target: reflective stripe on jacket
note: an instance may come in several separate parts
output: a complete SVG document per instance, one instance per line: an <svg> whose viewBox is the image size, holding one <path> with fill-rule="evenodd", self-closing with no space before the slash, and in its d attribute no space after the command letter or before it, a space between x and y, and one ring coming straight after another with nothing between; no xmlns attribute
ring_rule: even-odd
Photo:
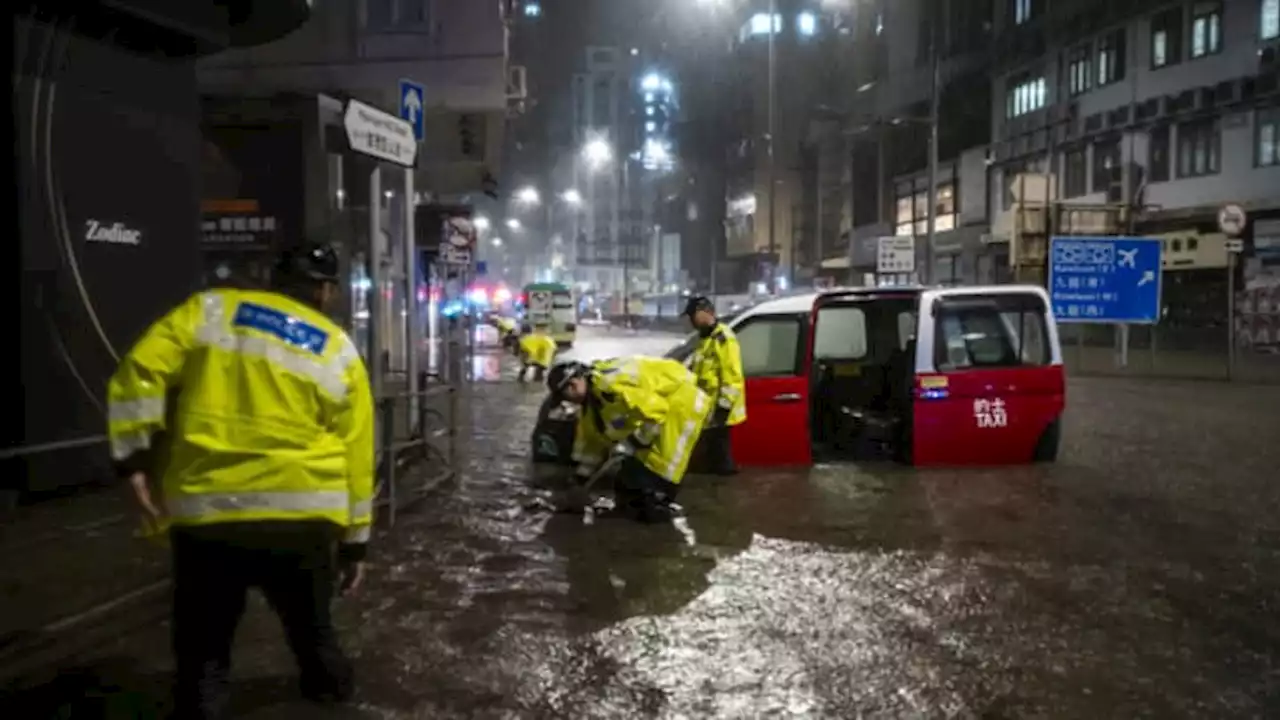
<svg viewBox="0 0 1280 720"><path fill-rule="evenodd" d="M731 426L740 424L746 420L745 392L745 379L742 365L740 345L733 331L722 323L718 323L712 331L700 341L692 357L691 368L697 378L699 387L715 399L718 408L728 413L727 424Z"/></svg>
<svg viewBox="0 0 1280 720"><path fill-rule="evenodd" d="M681 483L694 448L712 408L709 397L697 388L694 375L679 362L663 358L635 357L596 363L590 374L590 397L579 418L575 433L574 458L581 474L589 475L602 463L613 445L631 439L637 444L636 458L654 473L674 484Z"/></svg>
<svg viewBox="0 0 1280 720"><path fill-rule="evenodd" d="M169 445L163 476L163 499L173 524L198 524L252 520L326 519L347 528L347 542L367 542L371 528L374 485L374 411L367 371L355 347L343 329L321 313L289 297L269 292L219 289L196 294L153 325L123 359L108 384L109 432L113 457L119 461L149 447L156 432L167 431ZM176 390L172 427L167 427L165 397Z"/></svg>

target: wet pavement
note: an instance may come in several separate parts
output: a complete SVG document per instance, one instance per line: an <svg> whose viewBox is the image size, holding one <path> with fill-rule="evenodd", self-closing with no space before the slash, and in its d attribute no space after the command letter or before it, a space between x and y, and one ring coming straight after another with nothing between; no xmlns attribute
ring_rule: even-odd
<svg viewBox="0 0 1280 720"><path fill-rule="evenodd" d="M530 511L551 481L527 462L529 431L543 394L537 386L514 384L509 361L483 362L489 380L472 392L464 477L407 515L376 546L374 574L360 596L339 603L346 642L362 670L361 707L368 718L866 717L915 718L1263 718L1280 714L1280 389L1108 379L1072 379L1061 460L1056 466L996 470L918 472L889 465L821 466L806 472L747 472L733 479L689 478L681 498L688 516L674 527L646 527L615 520L585 526L580 516ZM258 605L240 630L236 662L240 708L261 712L274 705L280 717L322 717L310 709L281 704L292 668L278 625ZM104 645L101 653L141 696L157 692L168 664L164 627ZM662 350L677 338L590 330L573 352L583 358Z"/></svg>

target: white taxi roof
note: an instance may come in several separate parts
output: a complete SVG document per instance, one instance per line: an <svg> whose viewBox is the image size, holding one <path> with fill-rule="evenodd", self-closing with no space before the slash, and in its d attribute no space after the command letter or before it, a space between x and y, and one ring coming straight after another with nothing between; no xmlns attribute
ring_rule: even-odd
<svg viewBox="0 0 1280 720"><path fill-rule="evenodd" d="M816 292L812 292L788 296L765 301L750 307L739 315L739 319L758 315L805 313L811 311L816 301L823 296L834 295L890 293L896 291L919 292L926 290L926 287L917 285L903 285L899 286L875 287L838 287Z"/></svg>

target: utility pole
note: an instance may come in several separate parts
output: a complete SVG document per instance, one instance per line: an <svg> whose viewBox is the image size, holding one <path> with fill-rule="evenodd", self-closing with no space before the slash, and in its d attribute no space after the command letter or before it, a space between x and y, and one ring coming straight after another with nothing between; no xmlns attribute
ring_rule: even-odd
<svg viewBox="0 0 1280 720"><path fill-rule="evenodd" d="M934 273L935 229L937 209L937 192L939 156L939 130L941 46L939 39L939 30L946 11L944 2L943 19L935 16L930 35L930 49L931 77L929 125L928 161L927 226L924 271L921 281L925 284L932 283Z"/></svg>
<svg viewBox="0 0 1280 720"><path fill-rule="evenodd" d="M776 163L775 140L777 105L776 98L776 37L779 32L776 0L769 1L768 65L767 71L768 95L767 143L768 155L768 241L770 268L768 275L768 292L773 295L777 289L777 267L779 263L776 233Z"/></svg>

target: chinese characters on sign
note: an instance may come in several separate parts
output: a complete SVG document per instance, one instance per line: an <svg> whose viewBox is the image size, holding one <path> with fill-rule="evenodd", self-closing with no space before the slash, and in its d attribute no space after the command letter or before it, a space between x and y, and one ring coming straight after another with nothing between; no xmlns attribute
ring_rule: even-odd
<svg viewBox="0 0 1280 720"><path fill-rule="evenodd" d="M225 217L206 218L202 223L203 242L210 244L250 245L255 244L269 244L279 227L276 218L271 216L223 216Z"/></svg>
<svg viewBox="0 0 1280 720"><path fill-rule="evenodd" d="M889 237L879 238L877 252L877 273L912 273L915 269L915 243L913 237Z"/></svg>
<svg viewBox="0 0 1280 720"><path fill-rule="evenodd" d="M972 405L977 428L1000 428L1008 426L1008 418L1005 403L1001 398L991 400L985 399L976 399Z"/></svg>
<svg viewBox="0 0 1280 720"><path fill-rule="evenodd" d="M1051 240L1049 287L1055 317L1060 321L1155 324L1159 317L1162 244L1158 239L1123 237L1056 237Z"/></svg>

